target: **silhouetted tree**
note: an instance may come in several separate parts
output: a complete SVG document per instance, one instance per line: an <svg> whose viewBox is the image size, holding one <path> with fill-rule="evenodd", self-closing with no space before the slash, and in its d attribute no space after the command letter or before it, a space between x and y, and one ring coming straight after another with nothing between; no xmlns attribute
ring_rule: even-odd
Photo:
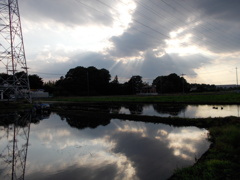
<svg viewBox="0 0 240 180"><path fill-rule="evenodd" d="M217 89L218 88L214 85L204 84L199 84L193 83L195 84L190 84L190 91L193 92L205 92L216 91Z"/></svg>
<svg viewBox="0 0 240 180"><path fill-rule="evenodd" d="M42 78L35 74L31 75L29 75L29 80L30 88L33 89L42 89L43 87L43 82Z"/></svg>
<svg viewBox="0 0 240 180"><path fill-rule="evenodd" d="M132 78L127 82L128 90L128 92L131 94L135 94L141 91L141 89L143 86L143 84L142 77L138 75L134 76L130 77Z"/></svg>
<svg viewBox="0 0 240 180"><path fill-rule="evenodd" d="M56 82L56 85L63 88L61 92L65 94L72 95L91 95L106 94L110 78L111 77L108 70L104 69L100 69L100 70L92 66L87 68L79 66L78 67L70 69L65 76L66 77L61 79Z"/></svg>
<svg viewBox="0 0 240 180"><path fill-rule="evenodd" d="M56 90L56 81L47 81L49 82L45 82L43 86L43 88L45 91L51 93L49 94L53 94Z"/></svg>
<svg viewBox="0 0 240 180"><path fill-rule="evenodd" d="M31 89L42 89L43 87L43 82L42 78L35 74L31 75L28 75L29 82L30 88ZM25 72L22 71L20 72L15 73L15 76L19 79L22 77L27 76ZM22 82L17 82L20 83Z"/></svg>
<svg viewBox="0 0 240 180"><path fill-rule="evenodd" d="M117 74L114 79L111 83L114 84L119 84L118 78Z"/></svg>
<svg viewBox="0 0 240 180"><path fill-rule="evenodd" d="M9 77L9 75L5 73L0 73L0 83L3 83L5 79L6 81Z"/></svg>
<svg viewBox="0 0 240 180"><path fill-rule="evenodd" d="M187 88L188 88L188 84L187 82L183 77L179 77L177 74L173 73L167 76L158 76L158 77L154 79L153 84L154 85L156 86L158 94L159 93L171 93L186 92Z"/></svg>
<svg viewBox="0 0 240 180"><path fill-rule="evenodd" d="M115 76L115 77L109 84L108 94L113 95L117 95L121 94L121 85L118 80L118 76Z"/></svg>
<svg viewBox="0 0 240 180"><path fill-rule="evenodd" d="M65 95L66 96L70 94L64 89L64 79L65 79L62 75L59 80L56 81L55 85L55 89L53 94L57 96L60 95Z"/></svg>

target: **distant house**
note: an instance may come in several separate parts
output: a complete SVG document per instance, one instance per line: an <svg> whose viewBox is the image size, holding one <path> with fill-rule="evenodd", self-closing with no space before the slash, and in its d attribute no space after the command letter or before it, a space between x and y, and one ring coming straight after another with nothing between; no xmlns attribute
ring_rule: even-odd
<svg viewBox="0 0 240 180"><path fill-rule="evenodd" d="M137 94L139 95L157 95L158 94L156 88L156 86L154 85L145 85L141 88L140 93Z"/></svg>
<svg viewBox="0 0 240 180"><path fill-rule="evenodd" d="M193 87L188 91L193 92L194 92L198 90L199 89L195 86Z"/></svg>
<svg viewBox="0 0 240 180"><path fill-rule="evenodd" d="M29 94L29 90L25 89L21 89L18 93L12 94L10 94L8 98L4 97L4 89L0 89L0 100L1 100L5 101L3 100L15 99L16 97L19 98L24 98L25 96L25 95ZM47 98L49 97L49 93L48 92L44 92L44 90L42 89L32 89L31 91L30 89L30 94L32 98Z"/></svg>
<svg viewBox="0 0 240 180"><path fill-rule="evenodd" d="M216 85L217 88L221 88L226 89L235 88L239 87L235 84L230 84L226 85Z"/></svg>
<svg viewBox="0 0 240 180"><path fill-rule="evenodd" d="M31 92L31 97L34 98L48 98L49 97L49 93L48 92L44 92L44 90L42 89L31 89L30 94Z"/></svg>

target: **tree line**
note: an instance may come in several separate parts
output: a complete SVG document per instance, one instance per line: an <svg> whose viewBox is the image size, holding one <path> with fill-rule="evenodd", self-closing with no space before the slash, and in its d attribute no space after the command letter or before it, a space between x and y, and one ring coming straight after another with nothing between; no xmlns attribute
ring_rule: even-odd
<svg viewBox="0 0 240 180"><path fill-rule="evenodd" d="M65 76L56 81L51 81L44 83L44 89L50 93L57 96L69 96L74 95L78 96L93 95L131 95L141 93L145 87L153 87L156 89L156 93L162 94L165 93L187 93L193 91L200 91L198 92L207 91L216 91L216 85L200 84L192 84L188 83L184 77L181 77L174 73L170 74L166 76L159 76L154 79L151 85L143 80L142 76L138 75L135 75L129 78L129 80L123 83L120 83L117 74L111 81L111 76L108 70L104 69L98 69L92 66L86 68L86 67L79 66L69 70Z"/></svg>
<svg viewBox="0 0 240 180"><path fill-rule="evenodd" d="M184 77L181 77L174 73L170 74L166 76L159 76L154 79L151 85L146 82L144 82L142 76L137 75L130 77L128 81L120 84L117 74L111 82L111 76L108 70L104 69L98 69L92 66L88 67L77 66L77 67L70 69L64 77L62 75L57 81L49 81L44 83L42 78L35 74L29 76L30 89L43 89L51 94L55 96L77 96L100 95L130 95L140 93L142 92L144 88L154 88L156 92L160 94L169 93L187 93L193 91L203 92L204 91L216 91L216 85L200 84L192 84L188 83ZM8 76L7 74L1 73L0 76L0 81ZM19 72L15 75L20 75L25 72Z"/></svg>

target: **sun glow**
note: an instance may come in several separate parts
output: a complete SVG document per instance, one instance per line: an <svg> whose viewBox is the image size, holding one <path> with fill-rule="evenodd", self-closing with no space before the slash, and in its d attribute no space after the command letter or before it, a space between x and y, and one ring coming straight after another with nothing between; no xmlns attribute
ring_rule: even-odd
<svg viewBox="0 0 240 180"><path fill-rule="evenodd" d="M125 0L121 2L116 5L116 9L117 11L118 12L114 13L117 18L116 17L117 21L116 23L115 21L116 24L125 29L128 28L129 23L133 22L132 21L132 14L136 8L136 4L132 1L128 0Z"/></svg>
<svg viewBox="0 0 240 180"><path fill-rule="evenodd" d="M166 46L165 51L170 54L173 53L179 54L180 56L184 56L192 54L196 54L199 53L199 48L195 45L191 43L191 37L194 35L190 34L187 34L183 36L179 37L178 38L176 33L174 33L171 39L165 40Z"/></svg>

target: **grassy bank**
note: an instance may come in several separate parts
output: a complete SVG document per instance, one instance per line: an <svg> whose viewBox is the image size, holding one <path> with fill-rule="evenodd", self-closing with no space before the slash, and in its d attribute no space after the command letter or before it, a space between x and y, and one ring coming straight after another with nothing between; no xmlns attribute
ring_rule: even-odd
<svg viewBox="0 0 240 180"><path fill-rule="evenodd" d="M27 102L11 102L5 101L7 102L0 102L0 114L3 113L11 112L15 111L19 111L23 109L28 109L32 107L32 105Z"/></svg>
<svg viewBox="0 0 240 180"><path fill-rule="evenodd" d="M140 96L136 95L128 96L102 96L80 97L57 97L49 99L45 99L48 101L54 101L75 102L129 102L134 103L132 102L141 103L173 103L186 103L190 104L194 103L199 104L240 104L240 93L208 93L204 94L172 94L168 95L146 96Z"/></svg>

